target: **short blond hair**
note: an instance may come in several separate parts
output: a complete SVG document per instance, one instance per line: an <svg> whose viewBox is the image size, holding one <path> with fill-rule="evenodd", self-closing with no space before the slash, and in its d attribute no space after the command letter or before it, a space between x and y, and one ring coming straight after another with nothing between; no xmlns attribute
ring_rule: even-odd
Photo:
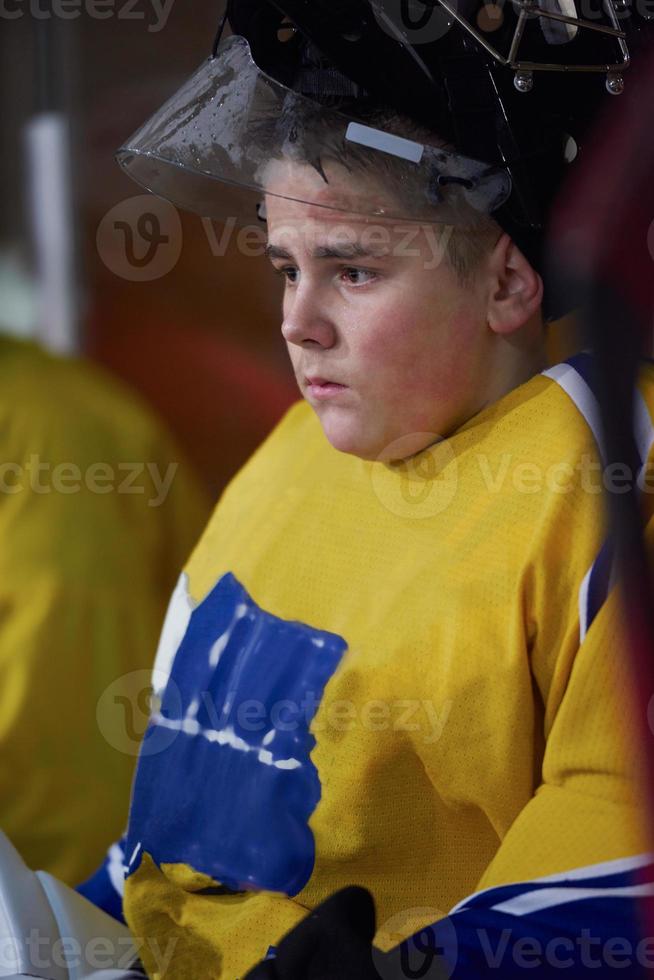
<svg viewBox="0 0 654 980"><path fill-rule="evenodd" d="M312 166L328 183L323 166L328 160L340 165L353 175L374 175L409 212L415 212L416 203L415 188L411 181L411 164L397 157L353 143L344 146L342 136L334 130L331 113L325 120L324 130L320 135L320 155L306 153L301 136L303 126L300 118L293 144L293 160ZM467 203L459 187L451 186L439 190L449 203L455 202L457 213L461 220L455 225L448 226L438 217L437 204L430 205L420 196L420 211L414 218L432 222L448 232L441 237L445 245L444 254L462 284L467 284L473 279L483 260L493 248L502 232L501 227L490 215L477 210ZM453 151L453 147L427 127L387 107L373 106L366 107L360 100L343 100L337 110L358 119L367 125L404 138L443 150ZM311 122L315 145L315 121L321 118L319 113L312 117Z"/></svg>
<svg viewBox="0 0 654 980"><path fill-rule="evenodd" d="M456 206L462 218L462 223L450 227L449 234L445 236L445 255L463 285L468 284L477 272L483 260L496 243L501 233L501 228L490 216L475 209L459 199ZM415 121L392 110L384 109L372 110L368 124L402 137L440 149L451 151L455 148L449 143L435 135L431 130ZM388 171L391 177L393 169L392 165L393 157L382 155L385 161L391 161ZM376 163L378 167L380 154L376 154ZM457 188L452 193L460 195ZM400 181L400 193L402 185Z"/></svg>

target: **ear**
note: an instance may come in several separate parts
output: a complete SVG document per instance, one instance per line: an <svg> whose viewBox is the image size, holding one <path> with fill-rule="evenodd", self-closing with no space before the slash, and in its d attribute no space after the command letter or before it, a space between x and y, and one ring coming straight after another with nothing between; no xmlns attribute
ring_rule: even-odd
<svg viewBox="0 0 654 980"><path fill-rule="evenodd" d="M488 325L496 334L510 334L525 324L538 310L542 302L543 294L543 283L540 275L536 272L508 234L502 233L489 258L490 287L487 314Z"/></svg>

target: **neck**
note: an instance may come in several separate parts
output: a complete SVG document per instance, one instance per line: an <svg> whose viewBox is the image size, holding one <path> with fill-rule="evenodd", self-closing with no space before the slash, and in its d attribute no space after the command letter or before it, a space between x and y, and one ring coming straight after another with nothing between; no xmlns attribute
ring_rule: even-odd
<svg viewBox="0 0 654 980"><path fill-rule="evenodd" d="M510 335L496 335L494 349L489 366L492 379L488 402L496 401L546 368L547 362L544 325L539 311L521 329Z"/></svg>

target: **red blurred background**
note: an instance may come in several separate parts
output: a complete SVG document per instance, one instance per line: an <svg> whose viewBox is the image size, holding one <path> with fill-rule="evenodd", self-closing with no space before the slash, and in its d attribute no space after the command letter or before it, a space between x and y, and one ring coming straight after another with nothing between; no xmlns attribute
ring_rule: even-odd
<svg viewBox="0 0 654 980"><path fill-rule="evenodd" d="M46 18L53 58L53 102L70 118L73 204L80 303L78 348L138 389L170 425L214 496L269 431L297 394L279 329L280 284L263 257L243 256L232 242L224 256L215 256L200 218L180 214L182 242L180 257L171 272L150 281L131 281L109 269L96 244L97 227L111 208L143 192L120 172L112 153L209 53L219 14L219 4L172 2L167 11L147 0L106 0L96 7L86 0L68 0L50 9L44 0L7 0L0 8L0 246L3 256L18 255L21 265L30 271L30 235L26 217L24 126L37 107L37 33ZM14 330L8 297L0 284L0 328Z"/></svg>

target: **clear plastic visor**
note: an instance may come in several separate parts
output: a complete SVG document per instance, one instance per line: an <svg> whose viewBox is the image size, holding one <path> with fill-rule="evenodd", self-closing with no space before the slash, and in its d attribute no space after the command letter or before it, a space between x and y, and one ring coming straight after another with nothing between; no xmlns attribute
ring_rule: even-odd
<svg viewBox="0 0 654 980"><path fill-rule="evenodd" d="M191 212L223 221L230 218L243 225L265 219L265 196L376 219L394 219L464 226L471 224L476 213L490 214L508 199L512 188L508 172L439 148L403 138L366 125L293 92L264 73L254 63L247 40L237 35L222 40L215 57L205 61L180 89L121 147L116 156L123 169L143 187Z"/></svg>

